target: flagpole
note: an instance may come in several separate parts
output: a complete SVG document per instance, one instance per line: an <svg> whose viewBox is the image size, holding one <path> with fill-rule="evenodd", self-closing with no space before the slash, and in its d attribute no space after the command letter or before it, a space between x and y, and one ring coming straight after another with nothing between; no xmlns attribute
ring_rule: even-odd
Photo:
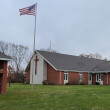
<svg viewBox="0 0 110 110"><path fill-rule="evenodd" d="M34 44L33 53L35 50L35 43L36 31L36 11L37 5L36 3L35 10L35 22L34 35Z"/></svg>
<svg viewBox="0 0 110 110"><path fill-rule="evenodd" d="M35 61L34 56L35 48L35 44L36 32L36 14L37 4L36 2L35 11L35 21L34 34L34 39L33 52L33 62L32 75L32 80L31 91L33 91L33 81L34 69Z"/></svg>

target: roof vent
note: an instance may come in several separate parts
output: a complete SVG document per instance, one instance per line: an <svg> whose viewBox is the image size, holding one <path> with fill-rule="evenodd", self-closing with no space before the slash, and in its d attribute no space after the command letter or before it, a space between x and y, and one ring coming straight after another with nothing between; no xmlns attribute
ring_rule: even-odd
<svg viewBox="0 0 110 110"><path fill-rule="evenodd" d="M93 70L98 70L96 68Z"/></svg>

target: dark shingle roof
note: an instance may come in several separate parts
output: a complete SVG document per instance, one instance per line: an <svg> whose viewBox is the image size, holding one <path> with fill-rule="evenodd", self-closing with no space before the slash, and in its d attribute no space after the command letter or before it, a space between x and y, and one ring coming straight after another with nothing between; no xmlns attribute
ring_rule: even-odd
<svg viewBox="0 0 110 110"><path fill-rule="evenodd" d="M81 72L79 71L86 72L110 72L110 62L102 60L90 58L83 57L70 55L62 54L58 53L54 53L45 51L37 50L37 51L40 55L44 57L44 59L54 67L55 67L57 71L58 70L73 71L77 71Z"/></svg>
<svg viewBox="0 0 110 110"><path fill-rule="evenodd" d="M1 51L0 53L0 60L7 60L5 61L11 60L11 58L3 53Z"/></svg>

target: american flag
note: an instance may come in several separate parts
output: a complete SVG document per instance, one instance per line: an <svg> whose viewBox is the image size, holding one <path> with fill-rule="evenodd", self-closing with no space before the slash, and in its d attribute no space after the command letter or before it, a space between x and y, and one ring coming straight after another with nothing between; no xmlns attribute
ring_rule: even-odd
<svg viewBox="0 0 110 110"><path fill-rule="evenodd" d="M19 9L20 13L20 15L34 15L35 17L36 13L36 4L33 5L25 8Z"/></svg>

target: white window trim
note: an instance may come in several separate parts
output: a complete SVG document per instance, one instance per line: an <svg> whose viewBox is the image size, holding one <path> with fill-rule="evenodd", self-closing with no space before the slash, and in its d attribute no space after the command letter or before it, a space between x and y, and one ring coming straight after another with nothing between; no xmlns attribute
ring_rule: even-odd
<svg viewBox="0 0 110 110"><path fill-rule="evenodd" d="M67 81L68 81L68 72L64 72L64 80ZM66 76L66 77L65 78L65 76Z"/></svg>
<svg viewBox="0 0 110 110"><path fill-rule="evenodd" d="M103 74L99 73L97 74L96 75L96 82L100 82L99 81L100 78L100 81L104 81L102 80ZM98 80L97 78L98 76Z"/></svg>
<svg viewBox="0 0 110 110"><path fill-rule="evenodd" d="M92 74L90 72L88 75L88 81L92 81Z"/></svg>
<svg viewBox="0 0 110 110"><path fill-rule="evenodd" d="M68 72L64 72L64 84L68 83Z"/></svg>
<svg viewBox="0 0 110 110"><path fill-rule="evenodd" d="M83 81L83 73L81 72L79 72L79 81Z"/></svg>

